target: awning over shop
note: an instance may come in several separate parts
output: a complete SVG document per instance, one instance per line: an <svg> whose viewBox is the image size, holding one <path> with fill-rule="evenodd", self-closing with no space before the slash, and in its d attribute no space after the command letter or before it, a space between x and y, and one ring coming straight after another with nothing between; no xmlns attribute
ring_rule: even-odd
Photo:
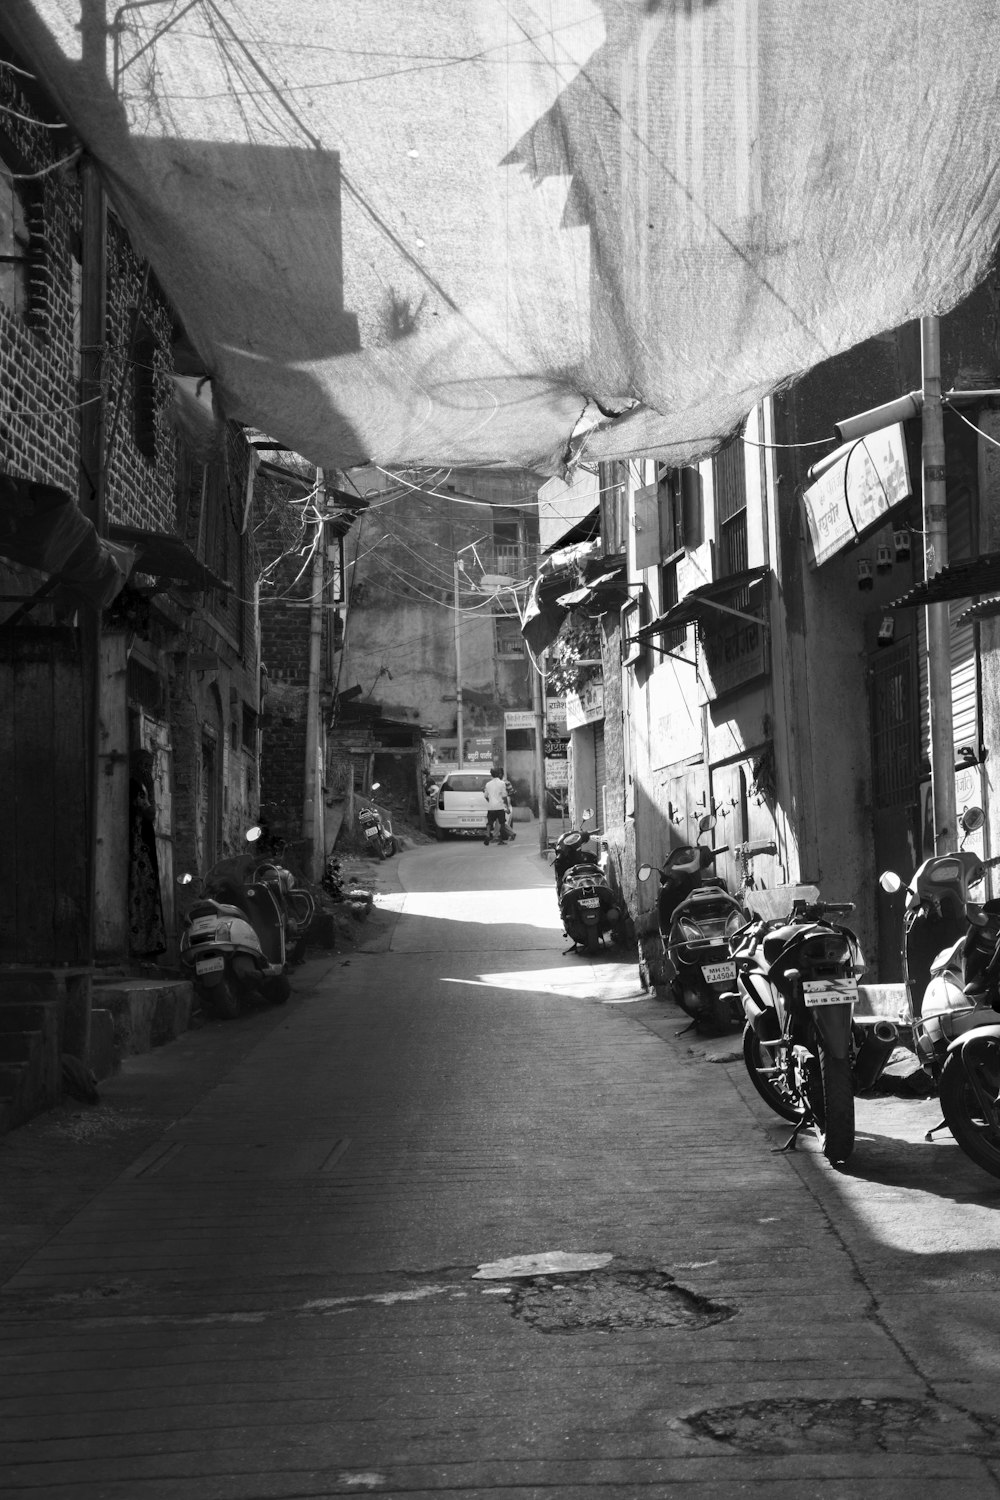
<svg viewBox="0 0 1000 1500"><path fill-rule="evenodd" d="M709 626L718 625L722 618L736 616L760 622L760 617L733 606L732 599L744 590L756 588L770 572L767 566L742 571L702 586L692 591L635 634L635 640L645 643L670 630L697 623Z"/></svg>
<svg viewBox="0 0 1000 1500"><path fill-rule="evenodd" d="M101 540L94 527L67 492L58 487L7 474L0 474L0 555L18 564L49 575L50 579L99 609L109 606L124 585L134 559L130 548Z"/></svg>
<svg viewBox="0 0 1000 1500"><path fill-rule="evenodd" d="M571 608L584 606L599 599L611 589L624 590L624 568L620 565L609 571L598 539L555 551L543 559L522 619L522 634L531 651L537 655L554 641Z"/></svg>
<svg viewBox="0 0 1000 1500"><path fill-rule="evenodd" d="M188 545L180 537L122 525L112 525L108 527L110 541L121 543L133 550L135 557L134 571L177 582L198 590L213 589L232 591L233 585L216 574L199 561Z"/></svg>
<svg viewBox="0 0 1000 1500"><path fill-rule="evenodd" d="M918 607L986 594L996 594L1000 589L1000 552L982 554L976 558L955 562L942 569L931 578L916 585L905 594L891 602L887 607L891 609Z"/></svg>
<svg viewBox="0 0 1000 1500"><path fill-rule="evenodd" d="M643 4L628 0L421 1L213 0L103 5L94 0L3 0L2 29L98 163L119 216L177 311L222 417L254 425L319 466L506 466L559 474L582 445L589 462L648 453L680 465L715 449L769 391L851 347L969 294L989 269L1000 232L1000 176L996 169L996 58L1000 50L1000 8L980 0L911 0L911 4L770 0Z"/></svg>

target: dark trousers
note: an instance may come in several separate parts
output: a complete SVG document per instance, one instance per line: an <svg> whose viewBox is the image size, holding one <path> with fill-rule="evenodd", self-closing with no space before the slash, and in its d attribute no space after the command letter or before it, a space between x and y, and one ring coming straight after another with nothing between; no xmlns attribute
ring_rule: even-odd
<svg viewBox="0 0 1000 1500"><path fill-rule="evenodd" d="M501 843L507 841L508 834L507 827L507 815L505 809L487 809L487 819L486 838L492 838L495 826L499 826L499 839Z"/></svg>

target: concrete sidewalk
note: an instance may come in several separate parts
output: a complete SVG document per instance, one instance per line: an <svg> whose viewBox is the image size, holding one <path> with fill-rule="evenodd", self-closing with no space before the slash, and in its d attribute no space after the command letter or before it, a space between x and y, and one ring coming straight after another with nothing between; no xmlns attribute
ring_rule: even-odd
<svg viewBox="0 0 1000 1500"><path fill-rule="evenodd" d="M398 899L375 917L367 949L309 966L287 1011L262 1011L128 1062L97 1111L37 1122L0 1145L0 1188L14 1187L19 1220L0 1237L0 1489L12 1500L277 1500L348 1495L500 1497L510 1500L849 1496L932 1500L999 1493L994 1381L892 1332L860 1259L823 1204L824 1162L806 1146L799 1162L769 1154L770 1134L735 1067L707 1064L735 1046L677 1037L684 1017L638 992L633 965L561 959L557 940L524 924L513 943L463 918L458 896L441 893L433 932ZM608 1266L577 1277L477 1279L477 1267L503 1258L558 1251L611 1256Z"/></svg>

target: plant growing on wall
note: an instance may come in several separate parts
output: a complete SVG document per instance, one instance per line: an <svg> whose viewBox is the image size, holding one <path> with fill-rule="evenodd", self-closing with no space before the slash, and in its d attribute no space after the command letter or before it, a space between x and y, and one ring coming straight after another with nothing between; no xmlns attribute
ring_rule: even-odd
<svg viewBox="0 0 1000 1500"><path fill-rule="evenodd" d="M601 638L598 622L585 615L571 613L563 625L556 639L548 649L547 666L547 684L550 692L557 694L580 692L595 671L595 663L601 662Z"/></svg>

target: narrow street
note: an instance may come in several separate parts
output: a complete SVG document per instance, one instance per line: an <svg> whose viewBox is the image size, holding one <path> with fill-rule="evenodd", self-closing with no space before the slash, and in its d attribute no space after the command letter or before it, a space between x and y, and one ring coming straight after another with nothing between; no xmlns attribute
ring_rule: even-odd
<svg viewBox="0 0 1000 1500"><path fill-rule="evenodd" d="M511 848L456 842L410 850L376 870L384 889L360 950L308 961L288 1007L209 1026L124 1067L95 1110L67 1106L0 1141L0 1197L15 1208L0 1226L0 1487L7 1500L265 1500L344 1495L558 1497L910 1497L917 1486L922 1500L1000 1494L1000 1316L997 1301L1000 1184L973 1167L946 1135L925 1145L935 1105L884 1098L859 1105L859 1140L849 1173L834 1173L808 1138L794 1154L774 1155L789 1129L768 1112L747 1081L735 1037L706 1042L682 1035L680 1012L641 993L635 961L564 955L550 873L526 830ZM477 1268L501 1259L556 1252L612 1258L576 1276L477 1279Z"/></svg>

